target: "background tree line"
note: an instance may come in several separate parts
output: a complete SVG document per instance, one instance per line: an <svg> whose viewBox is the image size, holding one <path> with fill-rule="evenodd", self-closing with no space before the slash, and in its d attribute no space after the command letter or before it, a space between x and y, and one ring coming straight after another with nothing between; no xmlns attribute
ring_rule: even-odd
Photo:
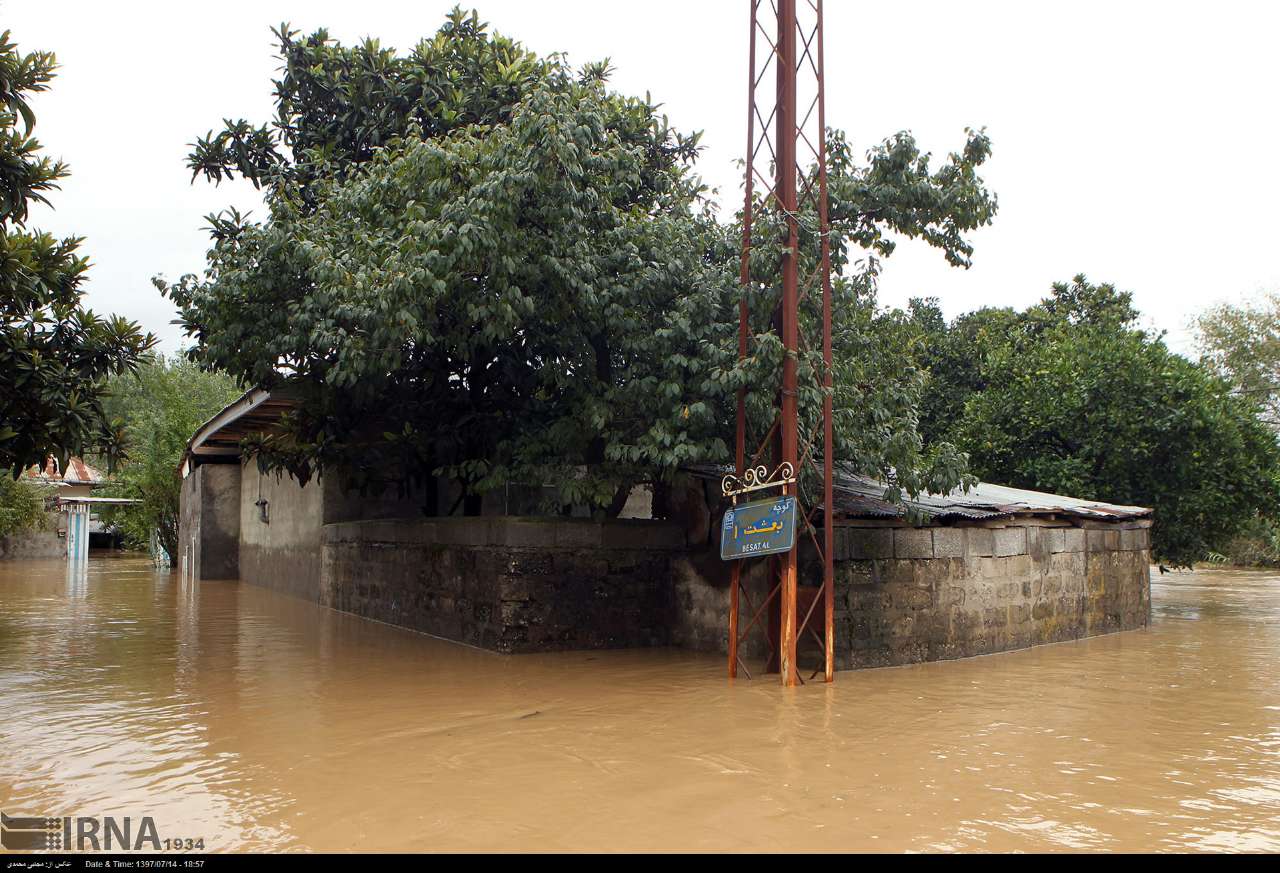
<svg viewBox="0 0 1280 873"><path fill-rule="evenodd" d="M1252 303L1216 305L1207 310L1193 321L1202 362L1222 378L1240 400L1257 408L1261 419L1273 432L1280 433L1280 293L1271 291ZM1273 505L1251 518L1224 544L1218 544L1209 556L1212 560L1244 565L1280 565L1280 511Z"/></svg>
<svg viewBox="0 0 1280 873"><path fill-rule="evenodd" d="M153 531L169 556L177 555L181 481L180 466L185 447L197 428L243 393L234 379L220 372L205 370L180 356L148 355L134 371L114 377L107 386L104 408L118 434L118 457L113 465L114 476L106 494L137 500L135 504L102 512L105 520L118 526L129 548L148 549Z"/></svg>
<svg viewBox="0 0 1280 873"><path fill-rule="evenodd" d="M572 70L559 56L540 58L457 9L436 35L402 56L372 40L345 47L320 30L306 37L281 26L276 119L265 125L236 120L198 140L188 162L196 177L248 179L265 191L269 214L257 222L234 213L210 216L213 245L205 274L160 287L177 304L197 361L255 385L290 385L304 400L280 431L253 444L261 463L304 480L327 469L374 489L388 470L442 473L461 483L471 513L484 492L508 482L556 483L555 505L584 504L614 514L633 484L668 484L687 463L728 461L734 396L745 387L758 438L769 420L781 350L769 318L777 292L777 252L758 248L750 267L751 355L736 360L737 222L716 216L695 173L698 136L673 130L655 104L609 91L607 62ZM899 239L922 239L958 268L970 263L969 232L992 221L998 205L979 175L991 145L979 130L938 164L903 132L856 156L839 130L831 132L829 175L836 306L836 455L855 470L885 480L887 497L961 487L978 478L1157 509L1156 555L1182 565L1211 554L1277 502L1276 446L1256 403L1222 366L1188 361L1140 326L1129 294L1076 277L1024 312L987 308L946 323L936 305L919 300L906 312L883 309L875 299L876 276ZM817 252L816 216L802 215L802 260ZM802 419L816 415L822 392L801 396ZM816 372L812 353L801 353L801 371ZM760 204L763 224L780 221Z"/></svg>
<svg viewBox="0 0 1280 873"><path fill-rule="evenodd" d="M1210 356L1198 363L1168 350L1162 335L1142 329L1130 293L1077 276L1072 282L1055 284L1046 298L1028 309L984 308L945 322L935 300L913 300L910 316L919 333L919 359L930 375L920 412L925 441L948 441L968 454L970 472L986 481L1086 498L1155 508L1154 548L1158 559L1183 566L1214 555L1259 519L1273 518L1280 500L1280 453L1261 398L1241 388L1240 377ZM1222 322L1225 311L1220 309L1201 320L1206 327ZM1205 343L1216 343L1214 331L1201 330Z"/></svg>

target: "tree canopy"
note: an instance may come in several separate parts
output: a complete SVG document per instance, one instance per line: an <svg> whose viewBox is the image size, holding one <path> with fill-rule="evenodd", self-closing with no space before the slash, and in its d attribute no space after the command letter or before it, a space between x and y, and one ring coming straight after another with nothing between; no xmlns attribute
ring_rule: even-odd
<svg viewBox="0 0 1280 873"><path fill-rule="evenodd" d="M548 65L512 39L489 31L474 11L468 14L456 7L434 37L422 40L404 57L372 38L349 47L332 40L325 28L305 37L285 23L272 31L279 45L281 76L273 82L277 114L273 122L255 125L243 119L224 121L223 128L198 139L188 160L194 176L202 175L212 181L241 177L278 195L287 192L314 205L310 187L318 181L345 177L393 141L413 133L415 138L437 138L469 125L492 126L505 123L530 87L544 79Z"/></svg>
<svg viewBox="0 0 1280 873"><path fill-rule="evenodd" d="M49 203L47 196L69 172L65 164L40 154L41 146L32 134L36 122L29 96L46 90L56 68L54 54L41 51L22 54L6 32L0 38L0 465L17 474L25 465L41 462L48 453L65 455L92 449L109 437L101 400L107 377L132 368L155 340L135 323L118 316L101 317L81 305L82 287L89 264L79 252L81 238L59 238L27 227L30 205Z"/></svg>
<svg viewBox="0 0 1280 873"><path fill-rule="evenodd" d="M1139 329L1130 294L1077 277L1073 282L1055 285L1049 298L1025 311L981 309L943 327L935 306L916 303L916 323L929 337L931 439L951 439L969 454L973 473L989 481L1105 501L1155 508L1154 550L1160 559L1186 565L1224 547L1232 535L1280 497L1280 456L1274 436L1257 418L1257 406L1233 395L1228 384L1205 368L1168 350L1161 337Z"/></svg>
<svg viewBox="0 0 1280 873"><path fill-rule="evenodd" d="M1274 429L1280 430L1280 293L1271 292L1256 303L1244 305L1223 304L1209 308L1194 320L1197 342L1205 363L1230 383L1237 394L1260 405L1266 422Z"/></svg>
<svg viewBox="0 0 1280 873"><path fill-rule="evenodd" d="M632 484L668 480L684 463L729 461L735 392L748 386L755 420L765 420L780 351L768 319L777 285L777 249L761 247L753 264L753 353L744 365L736 361L738 227L718 221L693 170L699 137L674 130L652 101L611 92L606 62L573 69L559 55L541 59L456 9L439 33L402 57L372 41L345 48L320 31L305 39L282 26L276 121L259 127L238 120L196 142L189 165L213 181L240 174L265 188L269 214L260 222L232 213L210 217L214 241L205 275L159 285L177 304L196 359L264 388L288 384L302 402L280 430L254 443L262 460L302 479L336 466L364 484L409 471L443 471L474 497L505 482L554 483L560 501L616 511ZM991 149L984 134L972 131L964 148L936 168L905 132L876 147L858 164L841 135L833 132L830 165L837 313L835 332L839 457L906 490L954 486L964 475L961 456L942 443L925 450L914 410L924 373L894 345L912 335L904 315L878 311L874 296L878 259L893 253L893 237L920 237L962 267L973 253L965 233L992 220L996 204L976 173ZM821 392L802 397L804 410L816 415ZM814 257L817 236L807 232L803 257Z"/></svg>

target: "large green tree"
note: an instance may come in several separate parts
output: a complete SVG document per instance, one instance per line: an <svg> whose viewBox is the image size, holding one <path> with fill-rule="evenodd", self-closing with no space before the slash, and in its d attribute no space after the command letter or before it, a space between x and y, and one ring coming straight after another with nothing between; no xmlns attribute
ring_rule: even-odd
<svg viewBox="0 0 1280 873"><path fill-rule="evenodd" d="M36 122L28 97L47 89L56 65L50 52L21 53L6 32L0 38L0 466L17 473L23 466L41 461L48 452L61 455L89 450L103 443L108 431L101 401L105 382L110 375L131 369L155 340L134 323L117 316L100 317L80 304L88 262L79 252L80 238L60 238L26 227L31 203L48 203L47 196L68 173L66 165L40 154L40 143L31 135Z"/></svg>
<svg viewBox="0 0 1280 873"><path fill-rule="evenodd" d="M348 49L320 32L305 39L282 27L277 121L264 127L237 122L197 143L190 166L213 180L242 174L267 190L269 216L258 223L234 214L213 217L214 244L206 273L166 287L196 343L193 356L256 385L289 385L302 402L280 430L257 443L262 458L302 478L336 465L368 484L383 476L439 469L461 482L471 498L507 482L555 483L559 501L616 510L632 483L668 480L683 463L728 461L734 396L747 386L754 420L765 422L780 353L765 303L776 291L777 248L761 246L753 266L753 353L744 365L736 362L737 227L717 221L692 170L698 139L672 130L653 103L609 91L605 64L572 70L559 58L539 59L457 10L438 34L402 58L370 41ZM924 375L896 344L910 333L902 316L877 311L873 297L878 258L893 253L892 236L920 237L963 267L973 251L964 233L990 221L996 206L976 173L990 152L985 135L972 133L965 147L934 169L909 134L894 136L857 163L841 136L834 134L830 170L835 235L838 455L906 490L955 485L964 475L960 456L943 444L926 451L916 429L915 406ZM818 236L806 230L801 256L813 259ZM815 389L801 399L811 417L822 396ZM761 223L778 220L764 204Z"/></svg>
<svg viewBox="0 0 1280 873"><path fill-rule="evenodd" d="M938 334L936 314L926 305L917 306L917 324L932 329L933 377L929 388L940 411L935 425L969 454L974 474L993 482L1107 501L1155 508L1154 549L1159 559L1186 565L1224 548L1232 535L1280 497L1280 455L1274 436L1259 420L1257 406L1232 394L1229 385L1209 370L1170 351L1159 336L1140 330L1130 294L1077 277L1073 282L1058 284L1043 302L1024 311L986 310L959 318Z"/></svg>

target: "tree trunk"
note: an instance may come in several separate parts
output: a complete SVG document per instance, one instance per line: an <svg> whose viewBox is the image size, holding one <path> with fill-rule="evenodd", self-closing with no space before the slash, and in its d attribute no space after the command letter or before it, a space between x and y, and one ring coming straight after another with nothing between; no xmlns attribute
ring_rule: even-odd
<svg viewBox="0 0 1280 873"><path fill-rule="evenodd" d="M610 504L606 509L606 517L612 519L617 518L623 509L630 495L632 488L631 483L626 483L617 490Z"/></svg>

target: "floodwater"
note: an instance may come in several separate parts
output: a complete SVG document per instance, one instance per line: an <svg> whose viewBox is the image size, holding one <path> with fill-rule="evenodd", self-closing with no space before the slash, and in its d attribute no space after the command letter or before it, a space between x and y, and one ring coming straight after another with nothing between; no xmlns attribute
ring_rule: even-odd
<svg viewBox="0 0 1280 873"><path fill-rule="evenodd" d="M236 582L188 585L136 558L94 558L86 575L69 574L63 562L0 562L0 808L12 815L152 815L161 838L204 838L208 850L777 850L1280 850L1280 575L1202 571L1155 578L1151 629L976 659L839 674L835 686L784 690L770 680L726 682L721 658L667 650L500 657L338 613Z"/></svg>

